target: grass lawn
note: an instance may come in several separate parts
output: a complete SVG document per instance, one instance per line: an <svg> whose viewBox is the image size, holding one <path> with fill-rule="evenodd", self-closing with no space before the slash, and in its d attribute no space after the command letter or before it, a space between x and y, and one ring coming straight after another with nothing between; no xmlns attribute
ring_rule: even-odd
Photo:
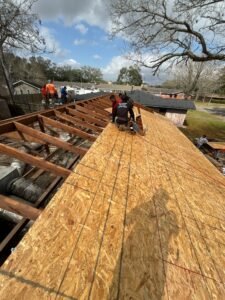
<svg viewBox="0 0 225 300"><path fill-rule="evenodd" d="M220 140L225 141L225 122L220 119L216 116L213 115L206 112L198 111L188 111L187 117L186 118L186 122L187 128L181 128L181 130L186 136L192 140L197 137L199 137L204 134L210 139L216 139Z"/></svg>
<svg viewBox="0 0 225 300"><path fill-rule="evenodd" d="M214 103L200 102L195 102L196 107L199 108L209 108L207 109L216 108L225 108L225 104L218 103Z"/></svg>

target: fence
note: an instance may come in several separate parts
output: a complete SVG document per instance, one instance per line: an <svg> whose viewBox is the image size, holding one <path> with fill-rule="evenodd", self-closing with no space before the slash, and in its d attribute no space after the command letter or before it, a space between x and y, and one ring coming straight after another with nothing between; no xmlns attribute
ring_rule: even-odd
<svg viewBox="0 0 225 300"><path fill-rule="evenodd" d="M15 105L19 107L20 109L24 114L33 112L41 110L43 107L41 102L42 98L42 95L40 94L23 94L19 95L14 95L14 99Z"/></svg>

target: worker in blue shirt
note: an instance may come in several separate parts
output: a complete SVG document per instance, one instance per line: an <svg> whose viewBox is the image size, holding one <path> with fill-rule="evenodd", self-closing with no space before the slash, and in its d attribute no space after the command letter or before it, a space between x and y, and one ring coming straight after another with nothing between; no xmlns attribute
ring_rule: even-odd
<svg viewBox="0 0 225 300"><path fill-rule="evenodd" d="M67 91L67 87L65 85L61 90L61 100L62 104L65 104L67 101L67 93L68 95Z"/></svg>

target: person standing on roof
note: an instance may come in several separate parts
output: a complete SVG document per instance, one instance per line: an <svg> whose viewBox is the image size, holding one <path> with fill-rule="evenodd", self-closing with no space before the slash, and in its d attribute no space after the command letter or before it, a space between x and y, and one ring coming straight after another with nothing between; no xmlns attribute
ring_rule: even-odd
<svg viewBox="0 0 225 300"><path fill-rule="evenodd" d="M48 80L48 83L46 85L47 97L49 101L49 105L53 104L52 105L54 106L55 99L58 99L58 95L57 91L53 82L53 80Z"/></svg>
<svg viewBox="0 0 225 300"><path fill-rule="evenodd" d="M197 141L197 147L200 149L203 145L208 143L208 139L207 139L206 135L204 135L200 137Z"/></svg>
<svg viewBox="0 0 225 300"><path fill-rule="evenodd" d="M67 93L68 95L67 91L67 87L65 85L61 90L61 98L62 104L65 104L67 101Z"/></svg>
<svg viewBox="0 0 225 300"><path fill-rule="evenodd" d="M135 120L135 118L133 110L133 103L129 98L127 95L123 95L122 98L122 102L117 105L115 109L115 121L119 128L120 128L120 125L126 126L127 127L130 120L134 122ZM130 118L128 117L128 113L130 114Z"/></svg>
<svg viewBox="0 0 225 300"><path fill-rule="evenodd" d="M47 103L46 105L47 101L47 93L46 84L44 84L41 89L42 98L42 102L43 108L47 108Z"/></svg>
<svg viewBox="0 0 225 300"><path fill-rule="evenodd" d="M115 95L111 95L110 98L110 99L112 103L112 121L114 124L116 115L116 109L118 105L118 104L122 102L121 98L119 97L115 98L117 97Z"/></svg>
<svg viewBox="0 0 225 300"><path fill-rule="evenodd" d="M41 89L41 95L42 93L43 100L46 100L47 94L46 84L44 84Z"/></svg>

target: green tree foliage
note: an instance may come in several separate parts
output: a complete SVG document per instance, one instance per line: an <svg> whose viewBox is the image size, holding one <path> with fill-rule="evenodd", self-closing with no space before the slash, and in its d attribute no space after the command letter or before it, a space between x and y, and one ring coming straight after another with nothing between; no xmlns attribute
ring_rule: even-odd
<svg viewBox="0 0 225 300"><path fill-rule="evenodd" d="M82 78L84 82L89 82L98 83L103 81L103 76L101 70L97 68L95 68L88 66L84 66L82 67L81 68L81 72Z"/></svg>
<svg viewBox="0 0 225 300"><path fill-rule="evenodd" d="M17 56L12 53L5 53L5 59L7 68L9 71L10 77L13 82L20 80L25 80L32 81L41 85L45 83L48 79L52 79L56 81L84 82L89 82L96 83L103 82L101 70L99 69L87 66L77 69L67 65L59 66L54 63L49 59L46 59L40 56L37 57L33 56L27 59ZM4 79L3 73L0 67L0 82L3 83Z"/></svg>
<svg viewBox="0 0 225 300"><path fill-rule="evenodd" d="M122 84L128 84L137 86L141 85L143 81L142 80L142 76L140 73L140 69L139 67L135 65L136 66L131 66L128 68L124 67L120 69L120 72L117 79L117 83Z"/></svg>

